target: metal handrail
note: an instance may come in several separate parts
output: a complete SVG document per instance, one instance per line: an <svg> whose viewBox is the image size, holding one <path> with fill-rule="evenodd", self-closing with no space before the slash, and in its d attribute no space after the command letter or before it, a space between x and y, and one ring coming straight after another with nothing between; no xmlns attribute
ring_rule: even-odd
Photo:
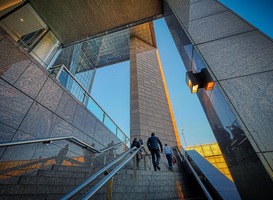
<svg viewBox="0 0 273 200"><path fill-rule="evenodd" d="M96 153L102 153L98 150L97 150L88 144L78 139L73 136L60 136L62 137L48 138L36 139L30 140L26 140L11 142L4 143L0 143L0 147L14 146L19 145L29 144L33 143L46 142L51 143L49 142L60 140L67 140L71 141L80 146L82 146L88 150L89 150ZM115 145L111 147L113 148Z"/></svg>
<svg viewBox="0 0 273 200"><path fill-rule="evenodd" d="M200 186L208 199L209 200L213 200L213 199L206 188L202 181L201 181L199 177L195 171L191 164L186 156L187 155L182 155L180 151L177 147L172 147L176 149L179 155L180 159L182 158L181 156L181 154L188 165L191 171L195 177ZM183 147L182 148L183 150Z"/></svg>
<svg viewBox="0 0 273 200"><path fill-rule="evenodd" d="M137 154L142 148L143 147L140 147L130 156L123 161L115 168L106 176L91 189L80 199L82 200L86 200L93 196L104 184L108 181L120 170ZM135 147L130 150L132 150L136 149L136 147ZM129 153L125 154L128 155L128 154Z"/></svg>
<svg viewBox="0 0 273 200"><path fill-rule="evenodd" d="M135 147L131 149L130 149L117 158L113 161L91 176L87 179L85 181L70 192L61 198L61 200L66 200L72 197L80 191L94 180L103 173L109 169L114 165L121 160L127 155L129 154L137 148ZM130 156L130 159L138 152L141 148L140 148ZM108 179L106 180L109 180L116 172L112 175L112 172L105 177L107 177L111 174L112 176ZM106 183L105 181L100 187L97 188L95 192ZM97 185L93 186L96 187L100 183L102 182L100 181ZM123 167L127 162L122 166ZM94 194L93 192L91 196ZM122 163L124 163L123 161ZM118 166L120 166L119 164ZM103 178L102 180L104 180Z"/></svg>
<svg viewBox="0 0 273 200"><path fill-rule="evenodd" d="M104 148L98 151L100 151L100 153L102 153L108 151L114 148L123 144L125 144L123 142L119 142L119 143L113 145L109 147Z"/></svg>

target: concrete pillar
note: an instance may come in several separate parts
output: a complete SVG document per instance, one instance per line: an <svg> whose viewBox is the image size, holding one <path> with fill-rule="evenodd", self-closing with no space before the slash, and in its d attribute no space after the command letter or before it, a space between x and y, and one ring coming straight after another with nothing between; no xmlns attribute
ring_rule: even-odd
<svg viewBox="0 0 273 200"><path fill-rule="evenodd" d="M158 50L154 47L135 37L131 38L130 49L130 132L131 138L142 138L145 145L147 140L153 132L160 138L163 144L167 143L172 146L180 145L180 141L173 116L165 81L159 57Z"/></svg>

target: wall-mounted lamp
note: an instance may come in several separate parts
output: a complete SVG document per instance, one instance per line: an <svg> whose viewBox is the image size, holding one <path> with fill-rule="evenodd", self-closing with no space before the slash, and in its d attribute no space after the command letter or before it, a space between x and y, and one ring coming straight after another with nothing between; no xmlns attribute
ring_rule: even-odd
<svg viewBox="0 0 273 200"><path fill-rule="evenodd" d="M205 68L203 68L200 73L195 73L194 75L192 71L187 72L186 75L186 82L191 91L191 93L195 93L199 91L198 90L199 88L203 88L206 90L212 90L214 86L214 82L207 69Z"/></svg>
<svg viewBox="0 0 273 200"><path fill-rule="evenodd" d="M44 141L43 144L47 145L47 146L53 142L51 141Z"/></svg>

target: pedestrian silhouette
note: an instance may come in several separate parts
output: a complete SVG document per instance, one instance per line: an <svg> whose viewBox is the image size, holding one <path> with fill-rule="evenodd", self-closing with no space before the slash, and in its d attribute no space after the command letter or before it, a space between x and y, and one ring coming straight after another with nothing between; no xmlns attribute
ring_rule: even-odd
<svg viewBox="0 0 273 200"><path fill-rule="evenodd" d="M136 139L138 138L134 138L134 139L131 145L131 148L136 147L136 148L140 148L141 147L140 142ZM136 162L138 168L139 166L140 157L139 159L139 153L136 154L136 159L137 161Z"/></svg>
<svg viewBox="0 0 273 200"><path fill-rule="evenodd" d="M155 133L151 133L151 137L148 138L147 142L147 146L149 150L151 153L152 157L152 161L154 169L154 171L160 170L159 164L160 160L160 155L159 146L162 153L163 150L162 145L162 144L159 138L155 136Z"/></svg>
<svg viewBox="0 0 273 200"><path fill-rule="evenodd" d="M169 147L166 143L163 150L163 153L166 157L168 161L169 170L172 171L173 171L172 166L173 162L172 161L173 152L171 148L172 147Z"/></svg>
<svg viewBox="0 0 273 200"><path fill-rule="evenodd" d="M68 150L69 144L66 144L64 148L61 149L57 155L55 160L57 165L61 165L65 159L68 152Z"/></svg>

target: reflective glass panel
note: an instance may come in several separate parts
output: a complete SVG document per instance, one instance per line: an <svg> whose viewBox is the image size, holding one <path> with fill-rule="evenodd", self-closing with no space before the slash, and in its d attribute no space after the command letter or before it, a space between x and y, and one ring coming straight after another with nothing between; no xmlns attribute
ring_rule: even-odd
<svg viewBox="0 0 273 200"><path fill-rule="evenodd" d="M47 27L46 25L37 14L29 4L27 4L21 8L10 15L3 19L1 24L2 26L13 38L16 41L27 50L30 50L36 43L43 33L46 31Z"/></svg>
<svg viewBox="0 0 273 200"><path fill-rule="evenodd" d="M45 67L47 67L52 58L56 52L59 48L61 44L60 43L55 36L50 30L35 47L30 54L40 62L40 64L44 66Z"/></svg>

